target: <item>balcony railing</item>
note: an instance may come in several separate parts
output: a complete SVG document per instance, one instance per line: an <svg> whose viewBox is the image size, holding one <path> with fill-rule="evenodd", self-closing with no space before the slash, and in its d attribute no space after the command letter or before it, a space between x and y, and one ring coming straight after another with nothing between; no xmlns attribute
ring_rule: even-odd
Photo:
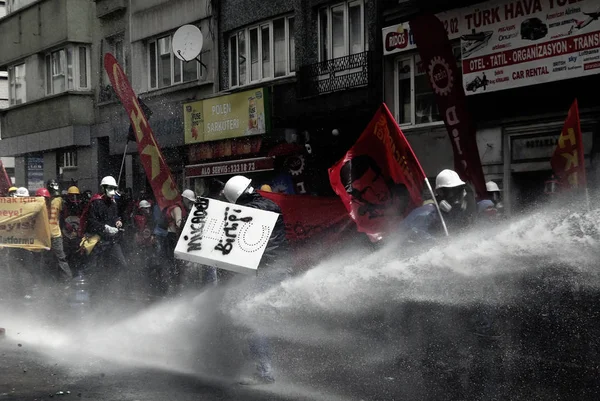
<svg viewBox="0 0 600 401"><path fill-rule="evenodd" d="M299 73L298 86L298 95L302 98L307 98L333 92L345 90L369 85L371 78L372 63L370 50L364 52L329 60L301 67Z"/></svg>

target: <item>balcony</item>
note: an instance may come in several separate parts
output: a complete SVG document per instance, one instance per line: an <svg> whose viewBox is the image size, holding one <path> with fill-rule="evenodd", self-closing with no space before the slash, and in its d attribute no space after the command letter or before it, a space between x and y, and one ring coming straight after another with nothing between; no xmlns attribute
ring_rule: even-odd
<svg viewBox="0 0 600 401"><path fill-rule="evenodd" d="M325 61L301 67L298 76L298 96L301 98L308 98L339 91L368 86L371 82L372 62L372 51L364 52Z"/></svg>
<svg viewBox="0 0 600 401"><path fill-rule="evenodd" d="M66 42L83 43L91 43L92 39L91 24L93 3L79 0L47 0L37 2L17 10L13 13L9 14L0 20L0 65L6 65L31 55Z"/></svg>

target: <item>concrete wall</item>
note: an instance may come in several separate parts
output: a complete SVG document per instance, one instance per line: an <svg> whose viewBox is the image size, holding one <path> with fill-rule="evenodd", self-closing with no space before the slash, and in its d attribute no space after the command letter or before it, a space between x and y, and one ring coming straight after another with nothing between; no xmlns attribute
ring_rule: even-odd
<svg viewBox="0 0 600 401"><path fill-rule="evenodd" d="M12 108L4 112L2 116L2 131L7 138L74 125L89 125L94 123L94 104L92 96L88 94L63 93L63 94L48 97L39 102L29 102Z"/></svg>
<svg viewBox="0 0 600 401"><path fill-rule="evenodd" d="M11 13L0 21L0 65L10 64L32 54L37 53L67 41L87 43L91 42L91 15L93 0L47 0L41 1L30 7L25 8L15 13Z"/></svg>

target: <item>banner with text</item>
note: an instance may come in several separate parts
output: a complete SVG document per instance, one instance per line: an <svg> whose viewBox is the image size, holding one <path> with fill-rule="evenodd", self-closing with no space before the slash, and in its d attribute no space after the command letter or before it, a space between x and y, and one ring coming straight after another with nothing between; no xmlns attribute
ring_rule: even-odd
<svg viewBox="0 0 600 401"><path fill-rule="evenodd" d="M477 94L600 73L600 3L596 0L495 0L467 7L436 14L445 27L450 40L461 39L463 83L467 95ZM384 55L415 49L416 45L409 22L383 28Z"/></svg>
<svg viewBox="0 0 600 401"><path fill-rule="evenodd" d="M487 191L480 157L476 139L476 130L467 108L465 93L462 86L458 84L459 72L446 31L438 18L431 14L417 17L410 22L422 61L429 78L429 83L434 92L437 105L440 113L443 118L453 149L455 170L461 178L474 186L480 199L486 199Z"/></svg>
<svg viewBox="0 0 600 401"><path fill-rule="evenodd" d="M185 144L213 141L244 136L263 134L267 132L269 115L265 110L268 103L265 98L267 91L261 88L184 104L183 107L185 140Z"/></svg>
<svg viewBox="0 0 600 401"><path fill-rule="evenodd" d="M596 0L569 1L565 0L522 0L498 3L492 2L484 3L470 13L463 13L462 17L467 30L476 30L472 33L465 35L461 41L464 89L469 95L531 85L600 73L600 3Z"/></svg>
<svg viewBox="0 0 600 401"><path fill-rule="evenodd" d="M143 166L159 207L163 209L173 204L180 203L181 197L171 173L141 106L124 72L112 54L106 53L104 57L104 66L115 92L123 105L130 120L138 147L141 162Z"/></svg>
<svg viewBox="0 0 600 401"><path fill-rule="evenodd" d="M0 200L0 247L24 248L30 250L48 250L51 246L49 222L45 199L41 197L2 197Z"/></svg>
<svg viewBox="0 0 600 401"><path fill-rule="evenodd" d="M206 198L198 198L189 215L175 249L175 258L245 274L255 274L279 214L271 212Z"/></svg>

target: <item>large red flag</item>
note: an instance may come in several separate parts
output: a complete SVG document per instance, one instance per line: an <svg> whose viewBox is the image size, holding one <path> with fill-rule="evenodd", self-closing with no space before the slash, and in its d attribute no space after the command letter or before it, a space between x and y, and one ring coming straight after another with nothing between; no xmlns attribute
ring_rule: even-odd
<svg viewBox="0 0 600 401"><path fill-rule="evenodd" d="M411 30L424 67L428 74L431 87L434 91L439 111L444 120L453 148L455 170L462 179L473 184L479 197L486 198L487 194L484 176L476 140L476 131L466 107L466 98L463 87L460 82L460 76L445 27L435 15L425 15L410 21Z"/></svg>
<svg viewBox="0 0 600 401"><path fill-rule="evenodd" d="M104 57L104 65L114 90L124 107L130 119L138 146L138 151L147 176L158 204L161 209L181 201L181 196L171 175L170 169L166 163L143 111L143 107L140 104L124 72L112 54L106 53Z"/></svg>
<svg viewBox="0 0 600 401"><path fill-rule="evenodd" d="M325 233L329 230L339 226L344 225L351 221L349 215L340 199L336 197L329 198L306 195L292 195L277 193L258 191L265 197L277 203L281 210L284 217L287 239L292 243L297 243L302 242Z"/></svg>
<svg viewBox="0 0 600 401"><path fill-rule="evenodd" d="M560 187L566 190L574 190L586 188L586 176L584 160L584 153L577 98L575 99L569 111L560 136L558 140L558 144L551 159L551 165L555 174L558 178Z"/></svg>
<svg viewBox="0 0 600 401"><path fill-rule="evenodd" d="M393 230L402 218L415 207L421 205L421 196L425 175L409 144L386 105L382 105L354 145L339 162L329 169L329 178L333 189L341 199L350 215L357 225L359 231L364 232L374 241L380 240L389 230Z"/></svg>

